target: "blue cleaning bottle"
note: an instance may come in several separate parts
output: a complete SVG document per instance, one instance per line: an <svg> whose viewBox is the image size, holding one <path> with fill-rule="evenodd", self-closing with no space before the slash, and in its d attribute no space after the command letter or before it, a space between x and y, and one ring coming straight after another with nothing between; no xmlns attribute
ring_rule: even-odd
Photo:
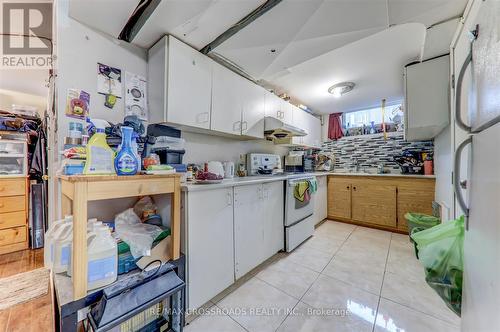
<svg viewBox="0 0 500 332"><path fill-rule="evenodd" d="M138 171L140 162L137 157L136 153L133 151L131 142L133 129L131 127L123 126L121 127L122 137L121 148L115 158L115 170L118 175L135 175Z"/></svg>

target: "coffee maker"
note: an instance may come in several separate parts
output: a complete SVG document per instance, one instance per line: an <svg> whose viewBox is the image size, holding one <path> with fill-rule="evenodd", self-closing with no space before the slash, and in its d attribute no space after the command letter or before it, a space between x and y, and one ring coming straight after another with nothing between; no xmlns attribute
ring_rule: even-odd
<svg viewBox="0 0 500 332"><path fill-rule="evenodd" d="M289 151L288 155L285 156L285 172L292 173L301 173L305 172L304 163L304 159L305 155L304 151Z"/></svg>

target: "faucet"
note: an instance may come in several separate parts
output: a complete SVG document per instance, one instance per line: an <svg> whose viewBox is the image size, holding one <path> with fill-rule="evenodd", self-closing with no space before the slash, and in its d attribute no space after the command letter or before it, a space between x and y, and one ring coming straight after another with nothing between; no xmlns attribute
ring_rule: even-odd
<svg viewBox="0 0 500 332"><path fill-rule="evenodd" d="M359 173L359 163L357 158L353 158L353 171L357 173L358 171Z"/></svg>

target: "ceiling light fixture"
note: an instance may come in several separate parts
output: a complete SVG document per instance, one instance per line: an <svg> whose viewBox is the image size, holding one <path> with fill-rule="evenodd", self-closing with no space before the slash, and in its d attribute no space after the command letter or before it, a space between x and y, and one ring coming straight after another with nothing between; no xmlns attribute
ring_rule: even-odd
<svg viewBox="0 0 500 332"><path fill-rule="evenodd" d="M346 93L352 91L356 83L350 82L343 82L334 85L329 88L328 91L331 94L336 98L339 98Z"/></svg>

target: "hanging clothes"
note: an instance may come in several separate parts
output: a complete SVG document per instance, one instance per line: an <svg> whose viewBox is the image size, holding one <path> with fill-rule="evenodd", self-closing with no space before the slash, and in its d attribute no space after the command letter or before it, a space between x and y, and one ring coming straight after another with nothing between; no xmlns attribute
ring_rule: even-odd
<svg viewBox="0 0 500 332"><path fill-rule="evenodd" d="M341 120L342 113L333 113L329 115L329 117L328 138L332 140L336 140L344 136L342 129Z"/></svg>

